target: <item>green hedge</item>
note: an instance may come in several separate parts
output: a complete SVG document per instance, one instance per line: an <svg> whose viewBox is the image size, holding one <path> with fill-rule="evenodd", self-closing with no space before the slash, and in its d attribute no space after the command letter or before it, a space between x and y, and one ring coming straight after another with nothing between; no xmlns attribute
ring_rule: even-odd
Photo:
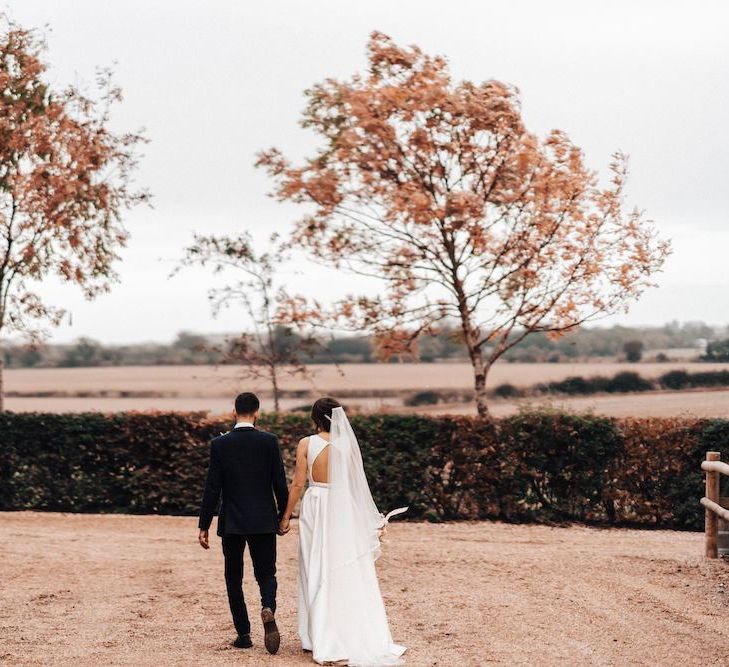
<svg viewBox="0 0 729 667"><path fill-rule="evenodd" d="M562 394L573 395L586 395L598 393L628 393L661 390L679 390L695 388L712 388L729 386L729 370L689 372L685 370L680 369L668 371L656 378L646 378L634 371L621 371L610 377L598 375L589 377L577 376L570 376L561 380L538 384L533 387L519 390L521 395ZM494 390L493 395L511 397L519 394L503 392L511 385L502 385Z"/></svg>
<svg viewBox="0 0 729 667"><path fill-rule="evenodd" d="M597 375L592 377L570 376L565 379L537 385L537 393L554 394L581 395L599 393L624 393L656 390L657 386L649 379L644 378L634 371L621 371L610 377Z"/></svg>
<svg viewBox="0 0 729 667"><path fill-rule="evenodd" d="M614 419L549 411L525 412L493 423L466 417L433 417L387 415L355 416L351 421L360 441L373 494L382 510L410 504L410 518L437 520L468 519L498 519L510 521L580 521L619 525L639 525L701 529L704 515L698 501L704 491L700 463L709 448L729 454L729 420L684 419ZM231 426L226 420L194 413L46 414L1 413L0 418L0 510L26 509L83 512L159 513L188 515L197 513L208 457L208 440ZM267 415L261 419L261 427L279 434L287 469L293 469L296 441L310 431L307 417L293 414Z"/></svg>

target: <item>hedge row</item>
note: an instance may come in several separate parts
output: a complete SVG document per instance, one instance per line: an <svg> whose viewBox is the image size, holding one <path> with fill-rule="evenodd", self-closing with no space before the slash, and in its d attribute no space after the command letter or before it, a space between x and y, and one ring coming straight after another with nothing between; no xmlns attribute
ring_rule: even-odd
<svg viewBox="0 0 729 667"><path fill-rule="evenodd" d="M683 370L671 370L655 378L646 378L633 371L621 371L612 376L594 376L590 377L576 376L567 377L563 380L540 384L536 385L532 393L590 394L599 393L622 393L648 391L663 389L674 390L697 388L724 387L729 386L729 370L687 372Z"/></svg>
<svg viewBox="0 0 729 667"><path fill-rule="evenodd" d="M375 500L383 510L406 504L410 505L409 517L436 520L463 519L498 519L510 521L582 521L618 525L643 525L700 530L703 514L698 502L704 491L700 463L708 449L729 453L729 420L669 419L615 419L538 410L491 423L467 417L355 416L351 422L358 434ZM172 413L70 414L0 414L0 510L34 509L55 511L196 514L207 465L209 439L230 427L228 422L198 414ZM309 432L308 420L301 415L264 415L260 427L279 434L287 467L291 471L297 438Z"/></svg>
<svg viewBox="0 0 729 667"><path fill-rule="evenodd" d="M636 372L628 371L618 372L613 377L605 376L594 376L585 378L581 376L571 376L561 380L537 385L536 393L553 393L574 395L579 394L610 393L624 393L656 390L662 387L659 379L654 381L643 377Z"/></svg>
<svg viewBox="0 0 729 667"><path fill-rule="evenodd" d="M665 390L681 390L685 389L729 387L729 370L687 372L679 369L669 371L655 378L646 378L633 371L622 371L610 376L597 375L591 376L569 376L560 380L541 383L526 387L519 387L509 383L502 383L487 392L490 397L506 399L557 394L576 395L588 395L600 393L626 393ZM425 390L408 395L403 403L408 406L433 405L443 402L472 402L474 392L465 390Z"/></svg>

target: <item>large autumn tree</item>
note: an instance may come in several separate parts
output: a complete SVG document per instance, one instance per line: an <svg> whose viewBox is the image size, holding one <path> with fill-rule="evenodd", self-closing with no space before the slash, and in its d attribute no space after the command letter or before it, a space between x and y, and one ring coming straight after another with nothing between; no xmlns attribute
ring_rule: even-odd
<svg viewBox="0 0 729 667"><path fill-rule="evenodd" d="M588 321L620 310L651 284L651 276L662 267L669 249L638 210L624 211L626 157L616 153L610 167L609 182L601 186L597 174L585 165L583 154L562 131L552 131L542 140L524 126L517 89L493 79L480 84L453 81L444 58L427 56L417 47L401 48L383 34L373 33L368 46L369 72L346 81L327 80L308 90L302 125L316 132L321 140L318 151L301 165L293 165L276 148L260 154L258 162L276 179L279 199L310 204L295 230L293 240L330 265L383 280L384 288L376 297L355 296L338 305L337 315L373 332L383 347L391 353L411 347L423 331L432 331L445 322L456 320L473 367L475 395L479 413L487 416L486 379L490 368L501 355L533 331L559 335Z"/></svg>
<svg viewBox="0 0 729 667"><path fill-rule="evenodd" d="M18 26L6 16L0 14L0 338L14 333L38 339L49 325L58 325L64 309L44 302L40 289L42 281L52 276L78 286L89 299L108 289L115 276L113 267L119 248L125 245L128 235L120 217L125 209L148 198L146 192L133 189L131 179L136 163L135 149L143 139L138 133L119 134L110 130L110 108L121 99L120 90L113 85L109 71L99 72L93 98L74 86L55 90L47 83L43 36ZM0 411L3 407L3 354L0 348Z"/></svg>

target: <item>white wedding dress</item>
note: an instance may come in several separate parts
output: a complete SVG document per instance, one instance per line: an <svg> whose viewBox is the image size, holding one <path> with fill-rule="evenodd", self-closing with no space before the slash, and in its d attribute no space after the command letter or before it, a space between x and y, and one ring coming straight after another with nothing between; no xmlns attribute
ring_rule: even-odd
<svg viewBox="0 0 729 667"><path fill-rule="evenodd" d="M400 657L406 649L393 643L375 569L375 561L380 554L379 532L391 515L405 510L396 510L385 517L377 510L367 483L357 440L342 408L335 408L332 414L330 444L317 435L310 436L307 457L309 487L302 500L299 522L299 580L298 625L303 648L312 651L314 660L319 663L342 661L353 667L370 667L401 664ZM312 480L312 467L315 460L329 444L329 482L325 484Z"/></svg>

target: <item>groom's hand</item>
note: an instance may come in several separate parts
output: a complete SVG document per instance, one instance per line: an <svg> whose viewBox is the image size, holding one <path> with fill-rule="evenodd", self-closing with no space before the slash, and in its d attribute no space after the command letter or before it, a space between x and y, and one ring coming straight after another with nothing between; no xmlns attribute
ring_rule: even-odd
<svg viewBox="0 0 729 667"><path fill-rule="evenodd" d="M205 549L209 549L209 535L208 530L200 530L198 540L200 545Z"/></svg>
<svg viewBox="0 0 729 667"><path fill-rule="evenodd" d="M290 528L290 523L289 519L288 519L283 518L280 522L278 534L282 536L289 532Z"/></svg>

